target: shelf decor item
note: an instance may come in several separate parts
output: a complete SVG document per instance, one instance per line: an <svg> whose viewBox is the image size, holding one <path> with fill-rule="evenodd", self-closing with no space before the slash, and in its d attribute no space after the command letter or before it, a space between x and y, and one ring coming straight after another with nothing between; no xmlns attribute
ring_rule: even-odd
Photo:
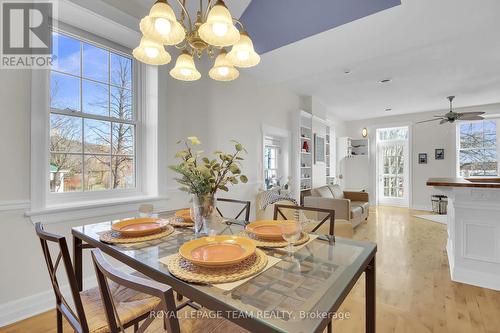
<svg viewBox="0 0 500 333"><path fill-rule="evenodd" d="M435 149L435 160L444 160L444 149Z"/></svg>
<svg viewBox="0 0 500 333"><path fill-rule="evenodd" d="M208 234L211 227L216 221L216 200L215 195L218 190L229 192L229 185L235 185L240 182L247 183L248 179L241 171L240 166L240 162L244 159L240 156L248 151L238 142L232 140L235 149L233 153L226 153L219 151L214 152L215 158L211 159L205 156L202 157L202 151L193 151L193 147L201 144L197 137L189 137L185 140L178 141L178 144L183 144L185 149L178 151L175 156L181 160L179 164L169 166L169 168L181 176L175 179L181 186L180 190L190 193L192 196L191 216L194 221L195 233L197 236Z"/></svg>

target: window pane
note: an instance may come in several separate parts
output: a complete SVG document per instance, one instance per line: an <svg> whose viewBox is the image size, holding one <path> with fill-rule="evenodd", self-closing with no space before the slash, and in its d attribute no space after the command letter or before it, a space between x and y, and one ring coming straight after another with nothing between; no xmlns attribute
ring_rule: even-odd
<svg viewBox="0 0 500 333"><path fill-rule="evenodd" d="M494 121L484 121L484 147L496 147L496 122Z"/></svg>
<svg viewBox="0 0 500 333"><path fill-rule="evenodd" d="M111 94L110 98L111 98L110 104L111 110L111 116L122 119L131 120L133 119L132 96L132 92L128 89L111 86Z"/></svg>
<svg viewBox="0 0 500 333"><path fill-rule="evenodd" d="M82 152L82 119L78 117L65 116L56 114L51 114L50 119L50 152Z"/></svg>
<svg viewBox="0 0 500 333"><path fill-rule="evenodd" d="M111 84L116 85L120 87L124 87L128 89L132 89L132 60L129 58L123 57L113 53L111 53Z"/></svg>
<svg viewBox="0 0 500 333"><path fill-rule="evenodd" d="M88 78L106 83L110 82L109 81L109 52L95 46L83 42L83 77Z"/></svg>
<svg viewBox="0 0 500 333"><path fill-rule="evenodd" d="M85 156L85 191L103 190L110 189L110 181L111 177L110 166L110 156L94 155L92 156Z"/></svg>
<svg viewBox="0 0 500 333"><path fill-rule="evenodd" d="M497 151L494 149L470 149L460 151L460 170L461 176L465 177L472 176L497 175Z"/></svg>
<svg viewBox="0 0 500 333"><path fill-rule="evenodd" d="M112 158L112 168L113 182L112 187L113 189L120 188L131 188L135 187L134 161L132 157L117 156Z"/></svg>
<svg viewBox="0 0 500 333"><path fill-rule="evenodd" d="M112 153L116 155L134 155L134 126L126 124L118 123L112 123L112 136L113 134L112 142L113 146L112 149Z"/></svg>
<svg viewBox="0 0 500 333"><path fill-rule="evenodd" d="M111 123L106 121L102 121L89 119L84 119L84 149L86 153L110 153L111 137Z"/></svg>
<svg viewBox="0 0 500 333"><path fill-rule="evenodd" d="M51 154L49 169L50 169L50 191L58 193L80 191L82 190L82 155L58 154Z"/></svg>
<svg viewBox="0 0 500 333"><path fill-rule="evenodd" d="M80 41L67 36L56 33L53 33L52 36L53 47L53 51L52 55L53 57L52 68L62 72L69 73L75 75L80 75Z"/></svg>
<svg viewBox="0 0 500 333"><path fill-rule="evenodd" d="M80 79L70 76L53 72L51 72L50 95L50 104L52 109L60 110L75 111L80 111Z"/></svg>
<svg viewBox="0 0 500 333"><path fill-rule="evenodd" d="M85 113L103 116L109 116L109 95L108 86L103 84L93 82L85 80L83 80L82 84L83 112Z"/></svg>
<svg viewBox="0 0 500 333"><path fill-rule="evenodd" d="M467 148L482 147L483 137L483 126L482 122L473 122L469 123L460 124L460 148Z"/></svg>

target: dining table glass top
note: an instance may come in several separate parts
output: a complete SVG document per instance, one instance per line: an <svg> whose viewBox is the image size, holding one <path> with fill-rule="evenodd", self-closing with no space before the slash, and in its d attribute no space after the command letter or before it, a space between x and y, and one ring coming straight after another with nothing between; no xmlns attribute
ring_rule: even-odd
<svg viewBox="0 0 500 333"><path fill-rule="evenodd" d="M176 228L175 232L169 236L161 239L132 244L114 245L104 244L118 252L159 272L165 277L164 283L169 284L172 279L196 289L212 300L224 303L235 312L230 316L248 316L263 323L278 332L312 332L317 330L325 316L335 317L329 311L334 307L339 305L376 251L375 243L357 241L336 237L335 241L322 236L315 239L291 255L279 249L264 249L267 255L281 259L277 264L255 276L243 284L229 291L210 285L193 284L179 280L170 274L166 266L160 262L161 258L178 253L179 247L186 242L195 238L192 228ZM78 233L99 243L99 233L110 230L110 225L119 221L109 221L72 228L78 238ZM215 227L217 234L238 235L244 230L245 225L243 221L225 220ZM169 217L173 212L160 213L160 217ZM203 304L203 300L193 299L197 302Z"/></svg>

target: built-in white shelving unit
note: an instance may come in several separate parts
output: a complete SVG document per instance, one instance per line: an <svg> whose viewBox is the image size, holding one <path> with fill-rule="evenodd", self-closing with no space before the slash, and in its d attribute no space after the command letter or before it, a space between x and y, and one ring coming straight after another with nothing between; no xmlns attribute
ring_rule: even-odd
<svg viewBox="0 0 500 333"><path fill-rule="evenodd" d="M300 141L300 148L300 191L307 191L311 189L312 185L312 177L313 155L312 153L313 149L313 143L312 114L302 111L300 113L299 125Z"/></svg>

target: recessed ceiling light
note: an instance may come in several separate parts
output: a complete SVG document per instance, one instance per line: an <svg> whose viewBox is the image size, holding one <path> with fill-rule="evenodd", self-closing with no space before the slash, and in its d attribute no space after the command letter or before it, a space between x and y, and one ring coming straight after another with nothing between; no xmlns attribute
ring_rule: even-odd
<svg viewBox="0 0 500 333"><path fill-rule="evenodd" d="M344 69L344 74L349 75L347 74L351 74L351 70L347 69L345 71Z"/></svg>
<svg viewBox="0 0 500 333"><path fill-rule="evenodd" d="M392 111L392 108L385 108L386 113L387 112Z"/></svg>
<svg viewBox="0 0 500 333"><path fill-rule="evenodd" d="M388 78L380 80L377 82L382 83L388 83L392 81L392 79Z"/></svg>

